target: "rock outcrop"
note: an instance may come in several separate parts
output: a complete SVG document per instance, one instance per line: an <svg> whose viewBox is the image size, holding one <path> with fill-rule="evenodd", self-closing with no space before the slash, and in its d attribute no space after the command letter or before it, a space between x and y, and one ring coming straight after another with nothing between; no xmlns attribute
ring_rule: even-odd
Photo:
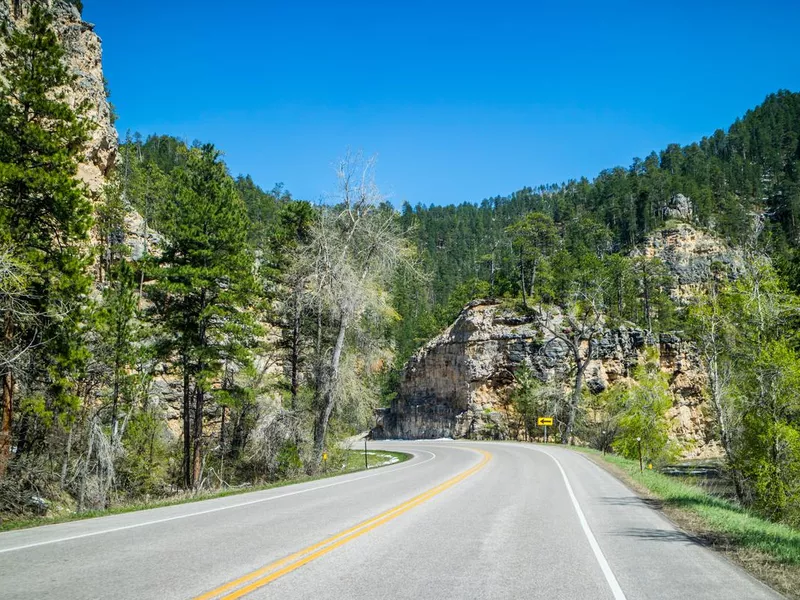
<svg viewBox="0 0 800 600"><path fill-rule="evenodd" d="M102 67L102 47L100 38L94 31L94 25L83 21L79 10L75 4L66 0L51 0L55 21L54 26L66 52L65 59L68 67L76 76L75 82L67 92L67 100L74 107L81 103L89 105L86 117L93 125L86 151L86 157L79 166L78 178L85 183L91 197L96 200L102 195L106 179L116 160L118 143L117 133L113 124L112 109L107 96ZM25 27L32 0L0 0L0 23L6 23L11 27Z"/></svg>
<svg viewBox="0 0 800 600"><path fill-rule="evenodd" d="M409 361L402 374L399 393L389 409L382 411L374 435L380 438L514 438L510 394L514 386L516 372L524 366L543 381L569 381L570 362L566 345L538 326L536 318L517 314L494 300L471 302L448 329L425 346ZM691 345L672 335L652 336L641 329L620 327L607 331L594 342L594 359L587 369L586 386L591 393L600 393L611 384L631 377L633 368L643 361L646 347L654 344L659 349L661 369L668 375L673 396L673 436L684 444L686 456L711 456L719 452L711 433L712 423L704 408L705 375Z"/></svg>
<svg viewBox="0 0 800 600"><path fill-rule="evenodd" d="M680 305L686 305L697 295L701 286L714 277L713 270L717 264L722 266L728 278L735 279L741 276L745 269L745 258L742 251L729 245L718 237L685 222L677 222L651 234L637 252L651 258L658 258L666 265L674 279L674 286L670 292L672 299Z"/></svg>

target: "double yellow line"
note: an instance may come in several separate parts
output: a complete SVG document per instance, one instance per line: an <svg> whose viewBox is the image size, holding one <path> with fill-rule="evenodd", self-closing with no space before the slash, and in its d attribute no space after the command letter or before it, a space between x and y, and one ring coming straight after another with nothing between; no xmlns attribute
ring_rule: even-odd
<svg viewBox="0 0 800 600"><path fill-rule="evenodd" d="M233 600L254 591L353 540L390 521L457 484L481 469L490 461L492 455L480 449L483 458L478 464L437 486L393 508L326 539L223 585L195 598L194 600L210 600L216 598L220 600Z"/></svg>

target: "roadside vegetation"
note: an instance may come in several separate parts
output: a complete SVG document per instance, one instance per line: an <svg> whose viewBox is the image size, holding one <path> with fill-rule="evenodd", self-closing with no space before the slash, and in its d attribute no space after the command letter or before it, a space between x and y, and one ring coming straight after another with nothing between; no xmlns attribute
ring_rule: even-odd
<svg viewBox="0 0 800 600"><path fill-rule="evenodd" d="M184 142L168 136L130 136L119 148L118 162L100 199L92 196L76 177L92 124L86 103L71 104L65 91L78 83L54 28L53 6L32 2L23 28L0 22L4 53L0 88L0 518L8 521L63 512L88 513L247 486L254 487L358 467L337 449L345 439L370 429L382 382L394 356L389 330L396 317L388 285L398 267L414 272L414 252L374 180L374 161L353 152L337 162L332 178L336 191L318 205L296 200L280 186L266 192L245 175L234 179L214 145Z"/></svg>
<svg viewBox="0 0 800 600"><path fill-rule="evenodd" d="M254 485L242 485L234 487L218 488L208 491L179 493L166 498L148 498L130 503L121 503L107 509L101 509L78 512L71 511L53 512L39 516L25 516L0 519L0 532L98 517L176 505L264 490L378 468L404 462L412 457L409 453L369 449L365 467L364 450L339 449L330 457L325 460L323 467L318 475L299 474L273 483Z"/></svg>

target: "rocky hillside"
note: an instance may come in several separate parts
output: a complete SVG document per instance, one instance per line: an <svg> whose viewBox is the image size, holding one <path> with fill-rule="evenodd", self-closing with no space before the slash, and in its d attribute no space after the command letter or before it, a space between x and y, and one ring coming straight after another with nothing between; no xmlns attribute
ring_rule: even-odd
<svg viewBox="0 0 800 600"><path fill-rule="evenodd" d="M744 271L744 254L740 248L733 247L718 236L699 228L692 224L694 218L691 207L691 200L682 194L676 194L672 199L667 215L670 219L665 226L649 235L643 245L633 253L659 259L668 267L674 282L670 295L678 305L685 305L695 296L701 284L712 279L715 265L721 265L730 278L738 278Z"/></svg>
<svg viewBox="0 0 800 600"><path fill-rule="evenodd" d="M568 347L539 325L536 316L523 316L495 301L481 300L469 303L452 325L413 356L402 373L398 397L379 417L377 437L417 438L460 437L480 438L495 437L508 438L517 436L509 396L515 384L515 373L525 365L542 381L569 381L570 359ZM591 393L600 393L611 384L631 378L634 367L642 363L648 346L658 347L661 370L668 375L674 401L671 412L673 437L683 443L686 457L716 456L720 451L711 431L713 423L704 399L706 376L692 345L673 334L653 335L642 329L630 327L606 329L595 343L593 360L587 370L586 386ZM684 222L672 221L665 228L652 234L638 252L650 257L659 257L669 269L675 283L670 295L680 304L687 304L702 282L709 280L714 263L724 264L733 278L743 271L744 258L740 250L731 247L713 235ZM691 214L674 216L689 218Z"/></svg>
<svg viewBox="0 0 800 600"><path fill-rule="evenodd" d="M509 397L515 381L514 374L525 365L543 381L561 381L570 369L567 347L538 325L536 317L522 317L494 300L470 302L452 326L421 349L407 364L403 373L398 398L380 415L376 436L391 438L514 438ZM646 347L654 344L659 347L661 369L668 374L674 401L672 412L674 437L684 443L686 456L701 457L718 455L718 447L711 434L712 421L705 407L703 392L707 379L691 345L672 335L651 336L641 329L620 327L605 332L595 344L595 357L587 371L586 385L591 393L600 393L612 384L631 377L633 368L643 361Z"/></svg>
<svg viewBox="0 0 800 600"><path fill-rule="evenodd" d="M85 185L90 198L96 203L102 200L105 188L118 158L118 136L113 121L113 110L108 98L102 64L102 41L94 30L94 25L84 21L77 6L67 0L52 0L51 5L55 19L55 26L66 53L67 64L76 77L74 84L66 94L72 107L84 102L89 106L85 117L93 124L85 151L85 158L79 166L77 176ZM151 254L158 247L161 239L158 233L147 227L139 213L129 207L125 219L125 242L130 248L130 256L134 261L143 257L145 246ZM152 401L166 409L169 416L169 424L174 433L179 433L179 410L172 405L180 395L179 381L170 376L160 376L153 381L149 394ZM8 23L12 27L25 28L30 8L31 0L0 0L0 22ZM95 269L96 291L100 289L102 280L98 264ZM97 243L96 237L89 243Z"/></svg>
<svg viewBox="0 0 800 600"><path fill-rule="evenodd" d="M118 159L118 135L113 122L113 110L108 97L102 65L102 41L95 31L94 25L83 20L78 7L68 0L52 0L56 29L66 52L67 65L76 76L74 84L67 92L67 99L73 107L81 103L89 105L85 117L93 124L85 151L85 159L79 166L77 177L85 183L90 197L95 202L101 199L109 177ZM125 242L131 249L131 258L137 260L141 258L146 246L151 251L159 246L160 238L158 234L145 226L142 217L131 207L125 218ZM7 23L12 27L25 27L32 0L0 0L0 23Z"/></svg>

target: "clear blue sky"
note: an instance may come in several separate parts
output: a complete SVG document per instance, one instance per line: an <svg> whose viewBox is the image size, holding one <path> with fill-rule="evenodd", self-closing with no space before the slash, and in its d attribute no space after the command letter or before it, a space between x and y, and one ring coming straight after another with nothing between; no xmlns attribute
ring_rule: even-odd
<svg viewBox="0 0 800 600"><path fill-rule="evenodd" d="M378 181L394 203L458 203L507 194L519 188L597 174L602 168L624 165L672 142L688 143L727 125L779 88L800 91L800 3L795 0L749 2L506 2L326 1L84 0L84 15L103 39L105 71L119 115L118 128L213 142L225 152L232 174L249 173L265 189L280 181L297 197L315 201L334 187L333 161L349 147L379 156Z"/></svg>

